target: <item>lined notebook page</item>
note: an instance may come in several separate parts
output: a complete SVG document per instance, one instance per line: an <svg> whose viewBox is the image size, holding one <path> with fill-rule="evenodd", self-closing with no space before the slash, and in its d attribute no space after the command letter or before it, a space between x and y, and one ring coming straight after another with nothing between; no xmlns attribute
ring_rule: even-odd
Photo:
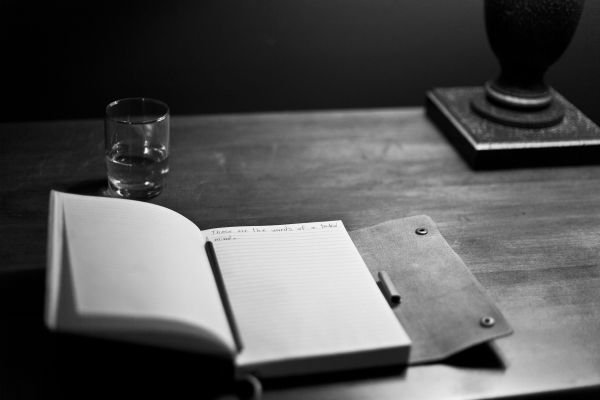
<svg viewBox="0 0 600 400"><path fill-rule="evenodd" d="M292 373L294 360L342 354L366 354L384 349L402 349L408 354L409 339L379 290L341 221L271 226L221 228L203 231L213 243L244 346L237 360L239 366L259 366L266 363L288 361L292 366L291 370L279 372ZM366 363L362 360L355 360L357 365L379 364L376 359ZM331 366L336 370L341 366Z"/></svg>

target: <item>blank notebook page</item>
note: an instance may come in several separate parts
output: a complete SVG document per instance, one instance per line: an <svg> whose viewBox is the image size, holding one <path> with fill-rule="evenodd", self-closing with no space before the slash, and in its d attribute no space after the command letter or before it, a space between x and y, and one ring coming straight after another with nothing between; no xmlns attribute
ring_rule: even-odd
<svg viewBox="0 0 600 400"><path fill-rule="evenodd" d="M55 192L56 202L61 200L64 208L70 262L74 281L76 307L79 317L110 317L118 323L113 329L136 329L143 320L156 321L155 330L166 330L163 322L173 321L170 331L182 326L204 337L209 333L222 345L221 354L227 349L229 354L233 353L234 346L221 301L204 248L204 237L195 225L180 215L168 209L143 202L99 197L73 195ZM103 327L89 326L95 330Z"/></svg>
<svg viewBox="0 0 600 400"><path fill-rule="evenodd" d="M379 290L341 221L330 222L252 227L235 227L206 230L205 234L213 243L243 343L243 349L237 360L239 366L258 365L275 361L363 352L409 346L410 340Z"/></svg>

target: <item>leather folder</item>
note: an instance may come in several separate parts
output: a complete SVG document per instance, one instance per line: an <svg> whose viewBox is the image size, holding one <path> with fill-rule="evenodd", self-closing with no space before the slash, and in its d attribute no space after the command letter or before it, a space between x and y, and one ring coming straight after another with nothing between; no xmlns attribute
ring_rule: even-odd
<svg viewBox="0 0 600 400"><path fill-rule="evenodd" d="M393 308L395 313L413 342L409 361L409 365L437 362L469 348L511 334L512 330L505 318L481 285L459 257L448 244L432 219L424 215L420 215L386 222L350 232L351 237L371 272L376 277L379 271L386 271L401 296L401 303Z"/></svg>

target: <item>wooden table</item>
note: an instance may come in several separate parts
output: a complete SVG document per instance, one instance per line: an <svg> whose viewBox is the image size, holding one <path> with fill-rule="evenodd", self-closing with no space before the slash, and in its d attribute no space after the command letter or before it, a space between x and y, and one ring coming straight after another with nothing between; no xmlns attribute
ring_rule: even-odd
<svg viewBox="0 0 600 400"><path fill-rule="evenodd" d="M410 368L403 375L361 376L266 388L265 399L351 399L488 398L569 390L584 394L600 391L600 166L473 172L417 108L396 110L289 113L172 118L171 170L165 192L151 202L172 208L203 227L342 219L350 230L401 217L426 213L435 220L447 240L491 295L515 329L514 335L495 342L508 365L505 369L438 364ZM2 272L40 270L45 264L48 193L51 188L98 194L104 181L102 120L0 124L0 259ZM18 363L9 365L0 353L0 394L32 396L44 395L44 387L37 386L52 360L40 360L38 350L24 351ZM21 301L4 300L3 309L20 308ZM1 352L12 345L3 342Z"/></svg>

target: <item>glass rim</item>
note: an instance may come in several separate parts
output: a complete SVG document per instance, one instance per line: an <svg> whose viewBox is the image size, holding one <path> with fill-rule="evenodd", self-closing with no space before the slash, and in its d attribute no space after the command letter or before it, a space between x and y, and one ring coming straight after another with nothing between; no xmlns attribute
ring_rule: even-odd
<svg viewBox="0 0 600 400"><path fill-rule="evenodd" d="M129 97L115 100L111 102L106 106L105 111L105 116L109 119L114 122L131 125L152 123L159 122L165 119L169 114L170 110L167 104L162 101L153 98L145 97ZM115 117L110 115L109 112L112 108L122 103L129 102L132 101L136 101L152 103L156 104L165 108L165 111L155 118L145 120L135 121L130 121Z"/></svg>

